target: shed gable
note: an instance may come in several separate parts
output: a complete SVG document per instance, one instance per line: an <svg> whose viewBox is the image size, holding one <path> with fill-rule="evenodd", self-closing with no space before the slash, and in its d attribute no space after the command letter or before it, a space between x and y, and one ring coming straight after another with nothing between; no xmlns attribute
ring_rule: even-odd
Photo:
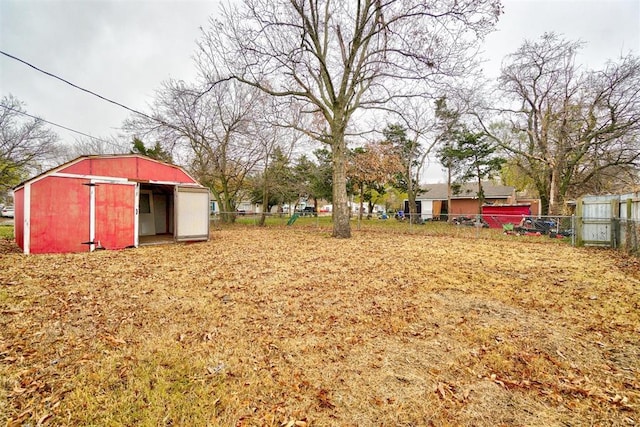
<svg viewBox="0 0 640 427"><path fill-rule="evenodd" d="M81 158L74 162L57 170L57 173L123 178L134 181L139 181L143 182L152 181L163 181L184 184L196 184L196 181L188 175L180 168L176 166L135 155L128 156L125 155L121 156L90 156Z"/></svg>

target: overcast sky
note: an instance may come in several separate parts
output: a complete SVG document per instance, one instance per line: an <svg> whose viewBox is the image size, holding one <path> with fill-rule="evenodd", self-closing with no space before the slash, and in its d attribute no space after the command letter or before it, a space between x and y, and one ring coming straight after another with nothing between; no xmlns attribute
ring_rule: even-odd
<svg viewBox="0 0 640 427"><path fill-rule="evenodd" d="M81 86L136 109L145 110L162 81L169 78L192 80L196 74L192 56L201 26L206 27L209 16L216 15L219 1L176 0L0 0L0 49ZM536 39L545 32L552 31L564 34L567 39L586 41L580 61L590 68L600 68L606 60L618 57L622 53L640 53L640 0L503 0L504 10L496 31L486 39L485 53L489 60L484 67L488 75L497 76L502 58L517 49L525 38ZM103 137L115 134L129 115L127 111L66 85L0 54L0 96L11 94L24 102L29 113L94 136ZM77 136L61 129L54 128L65 143L72 143ZM433 170L431 181L439 179L439 171Z"/></svg>

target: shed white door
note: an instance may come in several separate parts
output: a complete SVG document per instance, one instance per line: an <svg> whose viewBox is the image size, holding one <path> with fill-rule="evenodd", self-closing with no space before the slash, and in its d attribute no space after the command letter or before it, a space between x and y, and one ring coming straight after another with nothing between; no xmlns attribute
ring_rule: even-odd
<svg viewBox="0 0 640 427"><path fill-rule="evenodd" d="M154 210L153 195L151 190L140 190L139 197L139 235L143 236L154 235L156 234L155 225Z"/></svg>
<svg viewBox="0 0 640 427"><path fill-rule="evenodd" d="M205 188L176 186L174 193L175 225L175 241L197 241L209 239L209 213L210 205L209 190Z"/></svg>

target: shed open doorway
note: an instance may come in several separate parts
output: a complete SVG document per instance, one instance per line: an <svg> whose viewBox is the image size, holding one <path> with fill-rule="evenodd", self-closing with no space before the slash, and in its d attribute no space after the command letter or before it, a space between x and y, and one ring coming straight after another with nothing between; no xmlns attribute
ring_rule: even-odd
<svg viewBox="0 0 640 427"><path fill-rule="evenodd" d="M140 186L139 195L138 238L138 244L142 246L147 245L170 243L174 241L173 206L173 193L175 185L153 185L145 184Z"/></svg>
<svg viewBox="0 0 640 427"><path fill-rule="evenodd" d="M209 226L208 207L210 203L208 189L199 187L168 184L141 184L139 192L138 241L138 245L145 245L162 244L180 241L208 240Z"/></svg>

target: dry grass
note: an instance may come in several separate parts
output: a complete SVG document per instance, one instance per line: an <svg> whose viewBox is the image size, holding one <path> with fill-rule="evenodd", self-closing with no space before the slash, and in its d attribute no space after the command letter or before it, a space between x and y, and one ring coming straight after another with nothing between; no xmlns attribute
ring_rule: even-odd
<svg viewBox="0 0 640 427"><path fill-rule="evenodd" d="M88 254L32 256L9 253L0 256L0 423L63 425L363 426L482 425L632 425L640 423L640 277L636 260L607 251L588 250L519 239L491 240L367 231L356 232L351 240L334 240L323 232L294 229L239 228L214 230L212 242Z"/></svg>

